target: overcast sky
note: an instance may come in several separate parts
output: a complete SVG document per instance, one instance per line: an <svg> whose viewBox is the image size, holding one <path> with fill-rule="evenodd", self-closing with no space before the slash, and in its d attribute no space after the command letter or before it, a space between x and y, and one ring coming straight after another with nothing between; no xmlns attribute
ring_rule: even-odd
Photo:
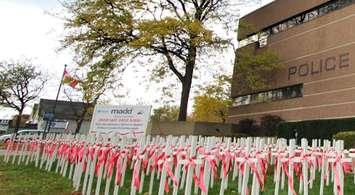
<svg viewBox="0 0 355 195"><path fill-rule="evenodd" d="M62 9L60 3L56 0L0 0L0 61L12 59L30 58L35 65L50 76L50 80L47 85L45 91L42 93L41 98L55 99L57 89L64 64L68 64L70 69L72 63L73 54L68 51L56 52L60 45L59 41L63 36L63 21L47 13L58 13ZM122 102L128 104L134 104L138 101L148 104L154 104L152 96L155 92L153 88L148 90L141 83L135 80L140 77L132 71L124 78L126 83L125 90L129 95L125 98L114 103L118 103ZM272 0L261 0L261 4L246 7L241 10L241 14L245 14L271 1ZM0 118L8 118L15 113L8 109L0 108ZM26 112L29 113L31 109L27 108ZM227 59L232 59L232 56L227 56ZM232 69L228 66L227 71ZM132 73L137 75L133 78ZM129 82L133 80L134 78L134 82Z"/></svg>

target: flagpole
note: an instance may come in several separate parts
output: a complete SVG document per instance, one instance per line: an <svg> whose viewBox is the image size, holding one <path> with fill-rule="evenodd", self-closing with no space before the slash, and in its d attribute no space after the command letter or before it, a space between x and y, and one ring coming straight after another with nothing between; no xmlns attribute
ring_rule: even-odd
<svg viewBox="0 0 355 195"><path fill-rule="evenodd" d="M49 133L51 126L52 123L55 117L55 112L59 96L63 82L64 77L66 70L67 65L65 63L63 73L61 78L59 87L57 93L53 108L52 113L53 113L53 117L50 121L49 126L48 124L48 129L47 133Z"/></svg>

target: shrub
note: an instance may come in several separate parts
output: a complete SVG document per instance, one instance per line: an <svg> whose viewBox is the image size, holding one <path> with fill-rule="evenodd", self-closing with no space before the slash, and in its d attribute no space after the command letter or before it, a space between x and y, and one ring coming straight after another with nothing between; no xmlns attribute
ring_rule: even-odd
<svg viewBox="0 0 355 195"><path fill-rule="evenodd" d="M236 138L249 137L249 135L244 133L238 133L236 134L232 134L231 138L232 137Z"/></svg>
<svg viewBox="0 0 355 195"><path fill-rule="evenodd" d="M335 134L341 131L347 131L355 129L355 118L348 118L346 119L342 119L320 120L305 121L295 122L285 122L280 124L277 130L277 136L289 139L294 137L294 130L296 130L299 138L307 138L308 140L315 139L332 139Z"/></svg>
<svg viewBox="0 0 355 195"><path fill-rule="evenodd" d="M277 129L279 128L280 122L281 124L284 120L280 117L275 115L266 115L261 118L260 125L261 131L262 131L264 135L269 136L276 136L277 134Z"/></svg>
<svg viewBox="0 0 355 195"><path fill-rule="evenodd" d="M257 125L255 120L247 118L247 119L240 120L238 124L239 133L244 134L252 135L253 136L258 135L260 131L260 127Z"/></svg>
<svg viewBox="0 0 355 195"><path fill-rule="evenodd" d="M334 134L334 139L339 140L344 140L344 147L348 149L351 148L355 148L355 131L348 131L344 132L338 132L335 136Z"/></svg>

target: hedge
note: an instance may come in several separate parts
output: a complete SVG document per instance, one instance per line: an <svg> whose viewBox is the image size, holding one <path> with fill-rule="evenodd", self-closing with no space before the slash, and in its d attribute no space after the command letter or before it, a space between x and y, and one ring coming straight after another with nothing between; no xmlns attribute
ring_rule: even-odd
<svg viewBox="0 0 355 195"><path fill-rule="evenodd" d="M348 118L346 119L342 119L320 120L305 121L295 122L285 122L280 124L277 130L278 137L288 138L286 139L294 138L294 130L296 130L298 134L298 138L307 138L308 140L315 139L332 139L335 134L342 131L349 131L355 129L355 118Z"/></svg>
<svg viewBox="0 0 355 195"><path fill-rule="evenodd" d="M345 132L340 132L335 135L334 134L334 139L339 140L344 140L344 147L348 149L351 148L355 148L355 131L349 131Z"/></svg>

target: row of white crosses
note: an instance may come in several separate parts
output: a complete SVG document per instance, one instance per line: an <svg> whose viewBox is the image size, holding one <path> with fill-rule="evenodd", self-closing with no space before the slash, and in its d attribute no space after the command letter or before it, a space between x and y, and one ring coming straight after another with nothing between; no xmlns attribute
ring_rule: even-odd
<svg viewBox="0 0 355 195"><path fill-rule="evenodd" d="M284 187L287 182L289 195L300 194L308 195L316 178L316 170L321 173L319 194L323 195L324 186L333 182L334 195L343 195L344 185L344 174L343 167L344 163L350 163L354 172L354 185L355 183L355 154L343 149L343 142L323 140L323 146L320 140L313 140L310 147L305 139L301 139L301 147L297 146L295 140L268 138L240 138L236 139L228 138L186 136L176 137L160 137L142 136L138 137L109 135L82 135L77 137L70 135L48 135L44 141L38 136L20 136L16 142L9 142L5 156L3 161L19 164L23 163L27 165L33 163L38 168L56 172L64 177L70 178L76 191L80 191L84 194L89 194L93 192L97 195L101 193L117 195L124 188L130 188L130 195L143 194L144 183L148 183L148 194L153 194L153 188L161 195L172 189L172 195L183 194L187 195L196 194L208 195L209 190L216 187L216 183L220 184L219 194L223 195L226 189L230 188L243 195L249 194L256 195L260 194L266 181L267 166L274 165L274 170L275 195L285 188ZM299 177L300 183L298 191L294 188L295 171L297 167L302 169ZM132 179L128 182L127 172L132 172Z"/></svg>

